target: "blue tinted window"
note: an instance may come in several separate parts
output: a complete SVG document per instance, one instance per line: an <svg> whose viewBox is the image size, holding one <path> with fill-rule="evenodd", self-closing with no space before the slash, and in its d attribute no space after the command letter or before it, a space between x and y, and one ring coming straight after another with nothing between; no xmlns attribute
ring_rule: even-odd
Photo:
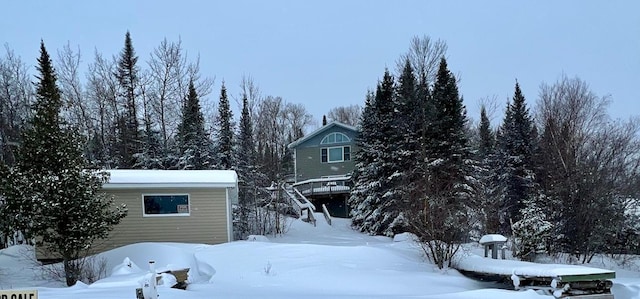
<svg viewBox="0 0 640 299"><path fill-rule="evenodd" d="M168 215L175 214L173 215L189 214L189 195L144 195L143 199L144 209L144 215Z"/></svg>

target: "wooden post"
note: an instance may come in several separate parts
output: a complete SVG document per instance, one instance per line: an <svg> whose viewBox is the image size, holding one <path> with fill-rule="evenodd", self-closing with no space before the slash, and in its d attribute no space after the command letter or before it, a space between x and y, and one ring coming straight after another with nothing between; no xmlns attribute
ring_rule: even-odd
<svg viewBox="0 0 640 299"><path fill-rule="evenodd" d="M489 245L485 244L484 247L484 256L485 258L488 257L488 253Z"/></svg>
<svg viewBox="0 0 640 299"><path fill-rule="evenodd" d="M498 251L496 247L497 245L498 244L495 243L491 244L492 252L492 259L497 259L498 257Z"/></svg>

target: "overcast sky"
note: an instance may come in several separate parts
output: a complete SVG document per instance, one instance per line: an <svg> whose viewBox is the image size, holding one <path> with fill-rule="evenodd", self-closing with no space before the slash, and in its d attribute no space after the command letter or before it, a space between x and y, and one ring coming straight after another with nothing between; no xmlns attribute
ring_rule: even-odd
<svg viewBox="0 0 640 299"><path fill-rule="evenodd" d="M374 88L386 67L394 68L396 59L408 49L410 40L414 35L426 35L446 41L449 47L448 60L450 69L461 76L460 88L470 117L478 120L478 99L496 96L502 105L512 96L515 80L519 81L529 105L534 106L541 82L554 83L563 73L570 77L578 76L588 82L597 95L611 95L610 115L622 118L640 114L640 1L418 1L258 1L157 1L67 1L21 1L4 1L0 21L0 42L5 42L30 65L35 65L41 38L53 55L68 42L82 51L84 65L92 62L94 49L108 56L119 53L123 46L125 31L130 30L135 48L142 63L163 38L174 40L182 39L183 46L192 57L200 53L202 74L216 78L215 92L212 96L217 98L223 78L230 94L239 95L239 82L243 74L251 75L266 95L281 96L285 101L304 104L318 121L332 107L354 104L364 105L366 90Z"/></svg>

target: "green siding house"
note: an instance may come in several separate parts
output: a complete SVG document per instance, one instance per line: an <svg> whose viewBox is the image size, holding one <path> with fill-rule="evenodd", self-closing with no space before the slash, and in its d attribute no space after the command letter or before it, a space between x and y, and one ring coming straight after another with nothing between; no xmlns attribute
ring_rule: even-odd
<svg viewBox="0 0 640 299"><path fill-rule="evenodd" d="M359 131L354 127L337 122L331 122L306 136L288 145L293 152L294 166L294 185L317 206L325 203L334 216L346 217L348 213L346 202L350 189L350 177L355 165L355 153L359 150L355 142Z"/></svg>

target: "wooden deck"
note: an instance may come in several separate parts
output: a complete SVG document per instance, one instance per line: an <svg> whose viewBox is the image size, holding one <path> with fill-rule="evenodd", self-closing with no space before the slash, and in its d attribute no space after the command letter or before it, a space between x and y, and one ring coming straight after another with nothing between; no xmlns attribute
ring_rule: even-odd
<svg viewBox="0 0 640 299"><path fill-rule="evenodd" d="M311 179L295 183L293 186L300 191L303 195L311 197L314 196L322 196L336 194L336 195L349 193L351 189L350 182L351 176L339 176L337 177L331 177L315 179Z"/></svg>
<svg viewBox="0 0 640 299"><path fill-rule="evenodd" d="M553 264L542 264L520 261L491 259L473 255L459 259L455 266L462 274L482 281L493 281L513 286L516 290L521 289L531 289L544 291L559 298L577 298L614 299L610 291L612 284L611 279L615 278L615 272L610 270L575 265Z"/></svg>

